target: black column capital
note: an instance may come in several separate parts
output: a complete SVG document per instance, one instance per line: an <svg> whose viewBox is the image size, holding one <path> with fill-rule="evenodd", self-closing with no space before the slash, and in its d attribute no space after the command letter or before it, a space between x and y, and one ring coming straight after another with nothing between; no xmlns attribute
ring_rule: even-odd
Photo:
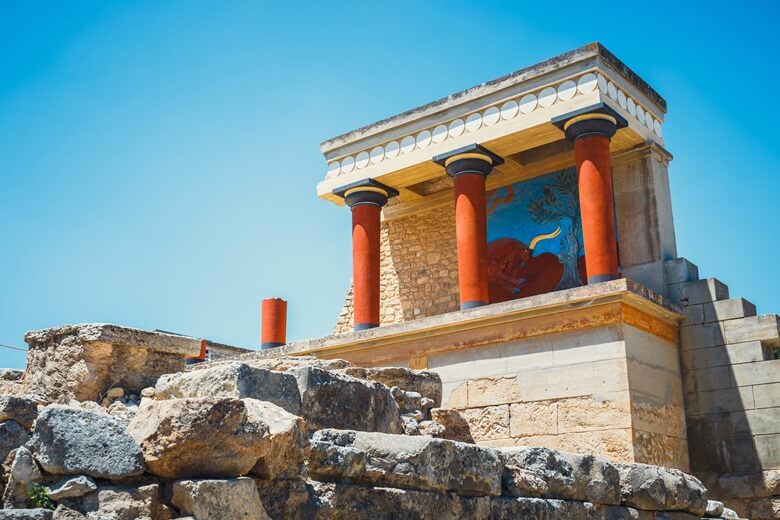
<svg viewBox="0 0 780 520"><path fill-rule="evenodd" d="M472 173L476 173L485 176L491 173L493 167L503 164L504 160L498 155L476 143L433 157L433 162L445 168L448 175L453 178L463 174Z"/></svg>
<svg viewBox="0 0 780 520"><path fill-rule="evenodd" d="M334 189L332 193L345 199L345 202L350 208L359 205L373 205L382 207L387 203L388 199L398 195L398 191L388 186L373 179L368 178Z"/></svg>
<svg viewBox="0 0 780 520"><path fill-rule="evenodd" d="M612 108L603 103L599 103L588 107L553 118L551 122L563 131L568 139L573 142L579 138L590 135L599 135L611 139L619 128L627 127L627 121Z"/></svg>

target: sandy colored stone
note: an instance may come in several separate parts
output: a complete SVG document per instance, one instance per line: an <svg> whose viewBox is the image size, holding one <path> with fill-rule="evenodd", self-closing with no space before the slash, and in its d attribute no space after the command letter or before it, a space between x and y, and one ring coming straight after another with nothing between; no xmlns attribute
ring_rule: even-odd
<svg viewBox="0 0 780 520"><path fill-rule="evenodd" d="M517 377L513 376L506 377L494 377L478 379L468 381L468 407L473 408L508 403L516 402L521 400L519 383Z"/></svg>
<svg viewBox="0 0 780 520"><path fill-rule="evenodd" d="M558 401L558 427L560 433L589 431L594 430L602 430L606 428L630 428L632 424L631 412L627 401L598 400L590 398L571 398Z"/></svg>
<svg viewBox="0 0 780 520"><path fill-rule="evenodd" d="M233 479L183 480L173 482L171 503L179 510L182 515L190 515L199 520L241 519L246 520L266 520L270 518L263 507L254 481L249 478L235 478Z"/></svg>
<svg viewBox="0 0 780 520"><path fill-rule="evenodd" d="M151 484L137 487L102 486L95 491L84 496L82 500L83 507L87 520L167 520L172 517L170 508L164 505L161 500L159 484Z"/></svg>
<svg viewBox="0 0 780 520"><path fill-rule="evenodd" d="M14 395L0 395L0 422L9 420L13 420L21 424L26 430L30 431L38 414L38 401L30 396Z"/></svg>
<svg viewBox="0 0 780 520"><path fill-rule="evenodd" d="M469 424L463 416L458 410L439 408L433 408L431 411L431 417L433 421L443 426L445 430L439 437L450 440L469 443L474 443Z"/></svg>
<svg viewBox="0 0 780 520"><path fill-rule="evenodd" d="M536 402L516 403L510 404L510 435L513 437L522 437L538 435L550 435L558 433L558 409L556 401L534 401Z"/></svg>
<svg viewBox="0 0 780 520"><path fill-rule="evenodd" d="M676 468L687 471L689 467L688 444L685 439L641 431L635 431L634 446L634 458L636 462L651 464Z"/></svg>
<svg viewBox="0 0 780 520"><path fill-rule="evenodd" d="M472 436L475 442L480 442L486 440L506 438L510 436L509 421L510 416L509 409L509 405L500 405L481 408L472 408L461 411L461 414L468 424Z"/></svg>
<svg viewBox="0 0 780 520"><path fill-rule="evenodd" d="M252 399L244 399L248 414L253 420L268 425L269 430L267 435L260 444L261 448L259 459L252 469L250 473L265 479L284 479L299 478L301 474L301 467L308 456L309 450L309 442L308 429L303 419L286 411L282 408L271 403Z"/></svg>
<svg viewBox="0 0 780 520"><path fill-rule="evenodd" d="M443 401L448 408L460 409L468 407L468 382L463 382L463 383L451 389L449 395L444 395Z"/></svg>
<svg viewBox="0 0 780 520"><path fill-rule="evenodd" d="M255 465L263 451L262 442L268 436L269 426L252 416L243 400L229 398L190 398L144 402L128 428L130 434L140 446L149 473L168 479L202 477L233 477L247 474Z"/></svg>
<svg viewBox="0 0 780 520"><path fill-rule="evenodd" d="M661 406L654 403L645 401L633 400L631 404L631 411L635 428L647 432L686 439L686 432L685 411L684 407L668 403Z"/></svg>
<svg viewBox="0 0 780 520"><path fill-rule="evenodd" d="M557 449L568 452L584 454L592 454L598 456L603 456L617 462L630 462L634 460L633 440L630 429L610 430L562 434L557 436L559 440Z"/></svg>
<svg viewBox="0 0 780 520"><path fill-rule="evenodd" d="M423 397L433 400L433 406L440 406L442 398L442 382L440 376L435 372L424 370L413 370L401 367L378 367L374 368L348 367L342 370L345 374L355 377L379 382L389 387L397 387L408 392L417 392Z"/></svg>

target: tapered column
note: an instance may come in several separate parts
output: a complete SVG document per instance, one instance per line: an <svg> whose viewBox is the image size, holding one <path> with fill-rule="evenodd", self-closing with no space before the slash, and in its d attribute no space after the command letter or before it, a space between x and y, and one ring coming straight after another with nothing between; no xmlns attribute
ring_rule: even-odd
<svg viewBox="0 0 780 520"><path fill-rule="evenodd" d="M286 344L287 306L287 302L280 298L269 298L262 301L262 317L261 348L264 349L278 347Z"/></svg>
<svg viewBox="0 0 780 520"><path fill-rule="evenodd" d="M588 283L591 284L620 278L619 272L610 148L610 140L617 130L619 123L619 116L610 110L600 109L600 111L578 114L567 119L561 126L568 139L574 143L576 165L578 174L579 194L586 268Z"/></svg>
<svg viewBox="0 0 780 520"><path fill-rule="evenodd" d="M434 158L434 162L445 167L448 175L453 178L455 199L456 233L460 298L460 306L462 310L478 307L489 303L487 263L486 194L485 181L494 166L503 163L502 159L480 145L471 145Z"/></svg>
<svg viewBox="0 0 780 520"><path fill-rule="evenodd" d="M387 202L389 197L396 195L397 191L378 182L369 179L343 188L334 192L344 197L347 205L351 208L352 218L353 278L353 298L354 330L359 331L379 326L380 320L380 231L381 209Z"/></svg>

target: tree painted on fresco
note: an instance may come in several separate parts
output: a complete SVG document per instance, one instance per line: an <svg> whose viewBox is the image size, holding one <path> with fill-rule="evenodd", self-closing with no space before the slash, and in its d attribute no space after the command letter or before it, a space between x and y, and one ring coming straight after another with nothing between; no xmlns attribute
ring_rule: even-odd
<svg viewBox="0 0 780 520"><path fill-rule="evenodd" d="M552 182L543 188L540 196L531 200L528 205L529 214L535 223L540 225L555 224L566 218L570 220L571 224L565 236L560 239L560 260L564 266L564 271L556 290L565 289L582 285L579 272L578 265L580 247L581 223L579 204L577 174L575 168L568 168L554 174Z"/></svg>

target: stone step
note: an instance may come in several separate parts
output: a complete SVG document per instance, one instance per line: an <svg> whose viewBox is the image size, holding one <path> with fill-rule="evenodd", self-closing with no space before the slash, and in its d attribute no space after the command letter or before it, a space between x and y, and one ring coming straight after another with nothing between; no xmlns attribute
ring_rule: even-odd
<svg viewBox="0 0 780 520"><path fill-rule="evenodd" d="M699 279L698 267L694 264L685 258L676 258L676 259L665 261L664 266L666 281L668 285L695 281Z"/></svg>
<svg viewBox="0 0 780 520"><path fill-rule="evenodd" d="M727 285L715 278L709 278L701 280L690 281L679 283L669 284L669 297L673 300L686 305L693 305L729 299L729 290Z"/></svg>
<svg viewBox="0 0 780 520"><path fill-rule="evenodd" d="M685 320L682 326L688 326L706 323L756 316L756 308L754 304L742 298L734 298L725 300L686 306L684 310Z"/></svg>
<svg viewBox="0 0 780 520"><path fill-rule="evenodd" d="M762 341L767 342L780 341L780 316L773 314L766 314L768 315L753 316L737 319L729 320L722 323L724 337L727 344L748 342L749 341Z"/></svg>

